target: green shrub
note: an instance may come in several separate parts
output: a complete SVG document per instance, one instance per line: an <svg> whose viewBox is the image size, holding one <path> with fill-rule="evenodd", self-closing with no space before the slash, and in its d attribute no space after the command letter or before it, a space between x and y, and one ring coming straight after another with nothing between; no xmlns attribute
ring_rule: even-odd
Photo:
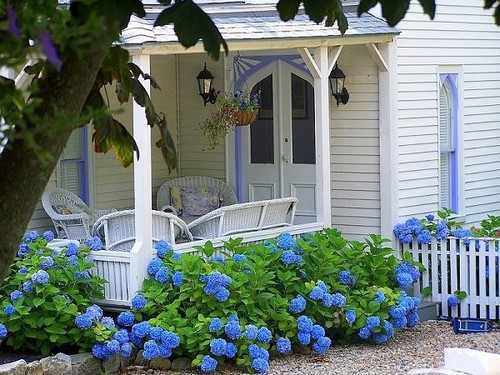
<svg viewBox="0 0 500 375"><path fill-rule="evenodd" d="M78 346L93 338L85 338L85 333L74 327L74 318L90 304L92 300L103 296L103 280L91 274L93 263L87 258L90 252L90 248L71 245L59 252L47 248L47 241L54 237L50 231L39 237L35 232L29 232L20 246L17 256L8 276L0 290L0 321L5 332L4 345L18 351L26 351L45 354L63 348Z"/></svg>

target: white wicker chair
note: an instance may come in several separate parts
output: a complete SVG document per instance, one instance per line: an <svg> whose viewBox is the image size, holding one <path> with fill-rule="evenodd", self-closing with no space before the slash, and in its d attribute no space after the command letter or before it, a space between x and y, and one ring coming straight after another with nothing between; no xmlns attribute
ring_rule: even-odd
<svg viewBox="0 0 500 375"><path fill-rule="evenodd" d="M190 187L194 188L199 187L212 187L219 191L219 195L221 199L221 206L229 206L238 203L236 195L232 188L223 181L218 179L204 176L188 176L171 179L161 185L157 193L157 209L163 211L172 212L182 218L187 222L191 219L180 215L171 204L170 189L173 187L178 187L185 188Z"/></svg>
<svg viewBox="0 0 500 375"><path fill-rule="evenodd" d="M106 215L100 218L93 226L93 235L103 234L105 245L105 250L129 252L133 247L135 240L135 223L134 210L125 210ZM185 235L189 241L193 239L187 227L186 223L173 214L153 210L152 225L153 242L164 240L173 245L176 241L176 237Z"/></svg>
<svg viewBox="0 0 500 375"><path fill-rule="evenodd" d="M293 197L260 201L238 204L222 207L207 214L191 222L188 227L194 239L209 239L236 234L288 226L293 225L297 202L297 198Z"/></svg>
<svg viewBox="0 0 500 375"><path fill-rule="evenodd" d="M55 190L45 192L42 196L42 205L45 211L52 221L58 238L62 238L81 241L88 239L91 235L91 226L98 218L112 212L116 212L116 209L96 210L92 212L88 205L84 202L75 194L69 191L62 189L53 189ZM60 211L67 210L72 213L65 214Z"/></svg>

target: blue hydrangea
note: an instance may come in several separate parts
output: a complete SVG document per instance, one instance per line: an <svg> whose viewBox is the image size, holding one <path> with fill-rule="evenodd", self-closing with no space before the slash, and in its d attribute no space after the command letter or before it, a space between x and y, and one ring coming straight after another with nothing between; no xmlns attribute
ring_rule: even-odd
<svg viewBox="0 0 500 375"><path fill-rule="evenodd" d="M128 331L125 329L120 329L114 333L113 338L118 341L122 345L129 342L130 340Z"/></svg>
<svg viewBox="0 0 500 375"><path fill-rule="evenodd" d="M226 325L224 329L226 336L232 340L236 340L241 336L241 332L239 322L233 321L229 321Z"/></svg>
<svg viewBox="0 0 500 375"><path fill-rule="evenodd" d="M225 261L225 259L224 255L219 253L220 254L214 254L209 258L210 262L219 264L223 264Z"/></svg>
<svg viewBox="0 0 500 375"><path fill-rule="evenodd" d="M403 315L403 316L391 319L391 323L392 323L394 328L398 329L402 329L406 327L407 327L407 319L405 315Z"/></svg>
<svg viewBox="0 0 500 375"><path fill-rule="evenodd" d="M40 285L47 284L49 281L49 274L44 270L40 270L33 274L33 275L31 279L34 284L38 284Z"/></svg>
<svg viewBox="0 0 500 375"><path fill-rule="evenodd" d="M239 319L236 313L231 313L233 314L230 314L228 318L228 322L234 322L239 323Z"/></svg>
<svg viewBox="0 0 500 375"><path fill-rule="evenodd" d="M159 344L158 346L159 352L159 357L162 358L169 358L172 354L172 349L167 346L163 344Z"/></svg>
<svg viewBox="0 0 500 375"><path fill-rule="evenodd" d="M417 311L411 311L407 316L407 326L410 328L412 328L418 325L420 321L419 316Z"/></svg>
<svg viewBox="0 0 500 375"><path fill-rule="evenodd" d="M276 344L276 349L278 353L283 354L287 354L291 353L292 349L291 341L287 338L281 337L277 339Z"/></svg>
<svg viewBox="0 0 500 375"><path fill-rule="evenodd" d="M154 276L155 280L161 283L161 284L165 284L169 282L170 278L170 274L169 270L165 267L161 267L156 273Z"/></svg>
<svg viewBox="0 0 500 375"><path fill-rule="evenodd" d="M123 343L120 348L120 356L124 358L128 358L131 356L133 348L131 344L132 343L127 342L125 343Z"/></svg>
<svg viewBox="0 0 500 375"><path fill-rule="evenodd" d="M149 338L153 339L154 340L159 341L161 340L161 336L164 330L160 327L151 327L151 329L149 331Z"/></svg>
<svg viewBox="0 0 500 375"><path fill-rule="evenodd" d="M204 373L211 373L215 371L217 367L218 363L217 360L206 354L203 358L200 366L200 370Z"/></svg>
<svg viewBox="0 0 500 375"><path fill-rule="evenodd" d="M23 238L23 241L26 242L31 242L35 241L38 237L38 233L37 232L33 230L33 231L26 232Z"/></svg>
<svg viewBox="0 0 500 375"><path fill-rule="evenodd" d="M424 228L417 236L417 242L420 244L427 244L431 243L432 239L432 236L429 230L425 229Z"/></svg>
<svg viewBox="0 0 500 375"><path fill-rule="evenodd" d="M269 358L268 353L265 349L262 348L255 344L251 344L248 348L249 355L251 360L258 358L262 358L267 360Z"/></svg>
<svg viewBox="0 0 500 375"><path fill-rule="evenodd" d="M138 294L134 296L131 302L133 309L138 310L140 310L144 309L147 303L147 301L145 297L141 294Z"/></svg>
<svg viewBox="0 0 500 375"><path fill-rule="evenodd" d="M78 255L78 252L79 250L77 245L73 243L70 243L67 247L66 252L66 256L69 257Z"/></svg>
<svg viewBox="0 0 500 375"><path fill-rule="evenodd" d="M319 286L315 286L311 291L308 297L314 301L318 301L322 299L325 293L325 291L321 288Z"/></svg>
<svg viewBox="0 0 500 375"><path fill-rule="evenodd" d="M269 343L272 339L272 334L270 330L266 327L262 327L258 329L257 336L257 341L264 343Z"/></svg>
<svg viewBox="0 0 500 375"><path fill-rule="evenodd" d="M412 275L406 272L399 272L397 273L396 274L396 281L398 285L401 289L406 290L410 289L413 284L413 280Z"/></svg>
<svg viewBox="0 0 500 375"><path fill-rule="evenodd" d="M297 327L298 331L308 333L312 332L311 331L313 326L313 322L312 321L309 317L302 315L297 320Z"/></svg>
<svg viewBox="0 0 500 375"><path fill-rule="evenodd" d="M213 333L217 332L221 330L223 326L222 320L219 318L213 318L210 323L209 326L209 331Z"/></svg>
<svg viewBox="0 0 500 375"><path fill-rule="evenodd" d="M394 328L391 322L384 320L383 325L382 325L384 329L385 333L389 339L393 337L394 335Z"/></svg>
<svg viewBox="0 0 500 375"><path fill-rule="evenodd" d="M130 342L134 344L136 347L141 348L143 345L144 338L142 337L140 337L131 332L130 331L129 338Z"/></svg>
<svg viewBox="0 0 500 375"><path fill-rule="evenodd" d="M81 280L90 279L91 277L90 272L86 270L87 271L75 272L75 278L79 280Z"/></svg>
<svg viewBox="0 0 500 375"><path fill-rule="evenodd" d="M328 293L325 292L321 301L323 306L329 308L331 308L332 307L334 302L334 298L332 294Z"/></svg>
<svg viewBox="0 0 500 375"><path fill-rule="evenodd" d="M134 314L128 311L126 311L120 313L117 318L117 323L121 326L126 327L130 327L134 324L135 320L135 318Z"/></svg>
<svg viewBox="0 0 500 375"><path fill-rule="evenodd" d="M42 236L47 242L54 240L55 236L53 232L49 230L43 233Z"/></svg>
<svg viewBox="0 0 500 375"><path fill-rule="evenodd" d="M176 271L172 276L172 283L174 287L178 287L182 285L184 280L184 276L182 272L178 271Z"/></svg>
<svg viewBox="0 0 500 375"><path fill-rule="evenodd" d="M240 263L246 261L247 258L246 255L242 254L235 254L233 255L233 259L236 263Z"/></svg>
<svg viewBox="0 0 500 375"><path fill-rule="evenodd" d="M310 333L299 331L297 334L297 336L298 340L301 345L305 346L309 345L311 341L311 337Z"/></svg>
<svg viewBox="0 0 500 375"><path fill-rule="evenodd" d="M435 218L436 217L432 214L429 214L424 217L430 222L433 222Z"/></svg>
<svg viewBox="0 0 500 375"><path fill-rule="evenodd" d="M332 342L330 338L323 336L318 339L312 346L313 351L317 354L322 355L324 355L331 346Z"/></svg>
<svg viewBox="0 0 500 375"><path fill-rule="evenodd" d="M441 220L437 222L436 227L436 235L435 235L437 240L441 240L446 239L449 235L449 230L448 226L446 222L442 220Z"/></svg>
<svg viewBox="0 0 500 375"><path fill-rule="evenodd" d="M23 258L28 254L30 250L29 246L25 243L21 243L18 248L17 257L22 258Z"/></svg>
<svg viewBox="0 0 500 375"><path fill-rule="evenodd" d="M15 312L16 311L15 308L12 304L7 304L4 308L4 310L3 310L6 316L8 317L12 316Z"/></svg>
<svg viewBox="0 0 500 375"><path fill-rule="evenodd" d="M413 239L413 234L411 228L409 228L406 224L402 223L395 225L394 230L393 228L394 235L398 238L400 242L405 243L411 243Z"/></svg>
<svg viewBox="0 0 500 375"><path fill-rule="evenodd" d="M205 285L203 289L204 293L215 297L217 301L222 302L226 302L230 295L228 288L232 281L231 278L217 271L211 273L207 275L203 275L199 278Z"/></svg>
<svg viewBox="0 0 500 375"><path fill-rule="evenodd" d="M384 295L383 291L377 291L375 294L375 301L380 304L382 304L385 300L385 293Z"/></svg>
<svg viewBox="0 0 500 375"><path fill-rule="evenodd" d="M292 235L288 233L282 233L277 239L276 245L281 249L286 250L291 250L295 249L296 245L296 242Z"/></svg>
<svg viewBox="0 0 500 375"><path fill-rule="evenodd" d="M120 343L117 340L113 339L106 342L106 347L109 352L113 354L117 353L120 351L121 347Z"/></svg>
<svg viewBox="0 0 500 375"><path fill-rule="evenodd" d="M138 337L142 338L146 337L149 333L151 328L149 322L145 321L141 322L140 322L133 325L131 330L132 334Z"/></svg>
<svg viewBox="0 0 500 375"><path fill-rule="evenodd" d="M345 313L345 318L347 322L350 326L352 326L356 320L356 314L355 310L347 310Z"/></svg>
<svg viewBox="0 0 500 375"><path fill-rule="evenodd" d="M331 296L333 297L332 306L339 308L344 307L346 304L346 297L340 293L335 293Z"/></svg>
<svg viewBox="0 0 500 375"><path fill-rule="evenodd" d="M53 267L54 267L54 261L52 257L48 256L41 258L40 268L43 270L47 270Z"/></svg>
<svg viewBox="0 0 500 375"><path fill-rule="evenodd" d="M87 307L86 312L93 320L97 321L103 317L103 310L98 306L94 304L94 305Z"/></svg>
<svg viewBox="0 0 500 375"><path fill-rule="evenodd" d="M180 344L180 337L176 334L170 331L164 330L161 335L161 340L162 344L171 349L173 349L177 348Z"/></svg>
<svg viewBox="0 0 500 375"><path fill-rule="evenodd" d="M352 275L350 271L344 270L339 273L338 279L341 284L351 287L354 286L354 285L356 281L355 277Z"/></svg>
<svg viewBox="0 0 500 375"><path fill-rule="evenodd" d="M147 271L149 275L154 277L159 270L164 267L163 263L161 259L157 257L154 257L150 262L147 268Z"/></svg>
<svg viewBox="0 0 500 375"><path fill-rule="evenodd" d="M106 316L102 318L100 322L103 326L109 329L113 329L116 327L114 321L112 317Z"/></svg>
<svg viewBox="0 0 500 375"><path fill-rule="evenodd" d="M258 374L265 374L267 373L269 369L269 365L268 361L262 358L257 358L253 360L251 364L252 369Z"/></svg>
<svg viewBox="0 0 500 375"><path fill-rule="evenodd" d="M67 258L70 265L72 266L76 266L78 263L78 257L76 255L72 255Z"/></svg>
<svg viewBox="0 0 500 375"><path fill-rule="evenodd" d="M281 260L286 266L297 265L298 265L302 263L302 257L291 250L288 250L283 252L281 256Z"/></svg>
<svg viewBox="0 0 500 375"><path fill-rule="evenodd" d="M370 316L367 318L366 327L371 331L380 326L380 318L377 316Z"/></svg>
<svg viewBox="0 0 500 375"><path fill-rule="evenodd" d="M23 297L23 293L22 292L18 290L15 290L10 293L10 297L11 301L16 301L18 299Z"/></svg>
<svg viewBox="0 0 500 375"><path fill-rule="evenodd" d="M379 333L374 333L372 338L374 343L379 345L381 344L385 344L388 340L389 342L389 336L385 335L387 334Z"/></svg>
<svg viewBox="0 0 500 375"><path fill-rule="evenodd" d="M409 218L405 223L407 227L411 230L414 235L418 235L424 228L422 223L419 219L415 218Z"/></svg>
<svg viewBox="0 0 500 375"><path fill-rule="evenodd" d="M89 329L91 328L93 324L93 320L91 316L89 314L85 313L86 314L81 314L77 316L76 316L74 321L77 328L82 329Z"/></svg>
<svg viewBox="0 0 500 375"><path fill-rule="evenodd" d="M24 266L23 266L19 268L18 272L19 274L23 274L23 275L28 273L28 268Z"/></svg>
<svg viewBox="0 0 500 375"><path fill-rule="evenodd" d="M447 300L448 306L453 308L454 307L458 306L460 302L457 296L453 294L454 295L450 295Z"/></svg>
<svg viewBox="0 0 500 375"><path fill-rule="evenodd" d="M225 340L221 338L215 338L210 341L210 352L215 356L224 356L226 352L226 344L227 346L226 340Z"/></svg>
<svg viewBox="0 0 500 375"><path fill-rule="evenodd" d="M149 360L151 360L159 357L159 348L157 343L153 340L149 340L144 343L143 351L143 355L144 359Z"/></svg>
<svg viewBox="0 0 500 375"><path fill-rule="evenodd" d="M361 339L366 340L370 338L371 334L371 332L369 328L365 326L359 330L358 335Z"/></svg>
<svg viewBox="0 0 500 375"><path fill-rule="evenodd" d="M389 314L392 318L397 319L402 318L400 317L405 317L406 313L406 309L404 307L400 306L394 306L389 309Z"/></svg>
<svg viewBox="0 0 500 375"><path fill-rule="evenodd" d="M155 249L157 253L157 256L163 259L167 255L171 253L172 253L173 248L172 248L171 244L163 240L159 240L154 246Z"/></svg>
<svg viewBox="0 0 500 375"><path fill-rule="evenodd" d="M0 339L5 339L3 338L7 337L8 333L7 327L2 323L0 323Z"/></svg>
<svg viewBox="0 0 500 375"><path fill-rule="evenodd" d="M306 308L306 302L305 298L300 295L298 295L298 296L290 300L288 308L289 312L296 314L303 312Z"/></svg>
<svg viewBox="0 0 500 375"><path fill-rule="evenodd" d="M95 236L85 241L85 245L89 247L92 251L99 251L103 249L103 245L101 239L97 236Z"/></svg>
<svg viewBox="0 0 500 375"><path fill-rule="evenodd" d="M254 325L248 325L247 324L246 329L244 334L247 339L252 341L256 339L257 337L258 332L258 328Z"/></svg>
<svg viewBox="0 0 500 375"><path fill-rule="evenodd" d="M462 228L458 228L451 233L451 236L461 239L465 239L462 241L467 245L471 244L470 243L470 237L472 237L473 236L470 230Z"/></svg>
<svg viewBox="0 0 500 375"><path fill-rule="evenodd" d="M108 351L103 343L97 343L93 345L91 350L92 352L92 354L95 358L103 360L107 358L109 355Z"/></svg>
<svg viewBox="0 0 500 375"><path fill-rule="evenodd" d="M226 350L224 355L228 358L231 359L235 357L238 351L238 349L236 345L230 342L228 343L226 343Z"/></svg>
<svg viewBox="0 0 500 375"><path fill-rule="evenodd" d="M272 242L268 240L266 240L263 242L263 246L268 249L271 253L274 253L278 251L278 249L276 245Z"/></svg>
<svg viewBox="0 0 500 375"><path fill-rule="evenodd" d="M317 324L314 324L311 331L311 338L315 340L319 339L321 337L325 336L325 329L321 326Z"/></svg>

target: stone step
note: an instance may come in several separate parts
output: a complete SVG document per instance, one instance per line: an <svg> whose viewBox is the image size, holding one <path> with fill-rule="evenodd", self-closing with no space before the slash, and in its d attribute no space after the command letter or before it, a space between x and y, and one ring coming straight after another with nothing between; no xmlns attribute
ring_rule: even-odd
<svg viewBox="0 0 500 375"><path fill-rule="evenodd" d="M421 321L436 320L437 320L438 316L437 315L437 307L438 303L430 302L422 302L418 309L419 311L419 316Z"/></svg>

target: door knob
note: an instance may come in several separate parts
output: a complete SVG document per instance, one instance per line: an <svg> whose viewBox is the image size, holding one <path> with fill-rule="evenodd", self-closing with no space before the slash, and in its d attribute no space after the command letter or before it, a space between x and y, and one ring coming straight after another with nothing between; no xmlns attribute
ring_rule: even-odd
<svg viewBox="0 0 500 375"><path fill-rule="evenodd" d="M282 159L284 163L288 164L289 162L289 160L287 156L286 155L282 155Z"/></svg>

